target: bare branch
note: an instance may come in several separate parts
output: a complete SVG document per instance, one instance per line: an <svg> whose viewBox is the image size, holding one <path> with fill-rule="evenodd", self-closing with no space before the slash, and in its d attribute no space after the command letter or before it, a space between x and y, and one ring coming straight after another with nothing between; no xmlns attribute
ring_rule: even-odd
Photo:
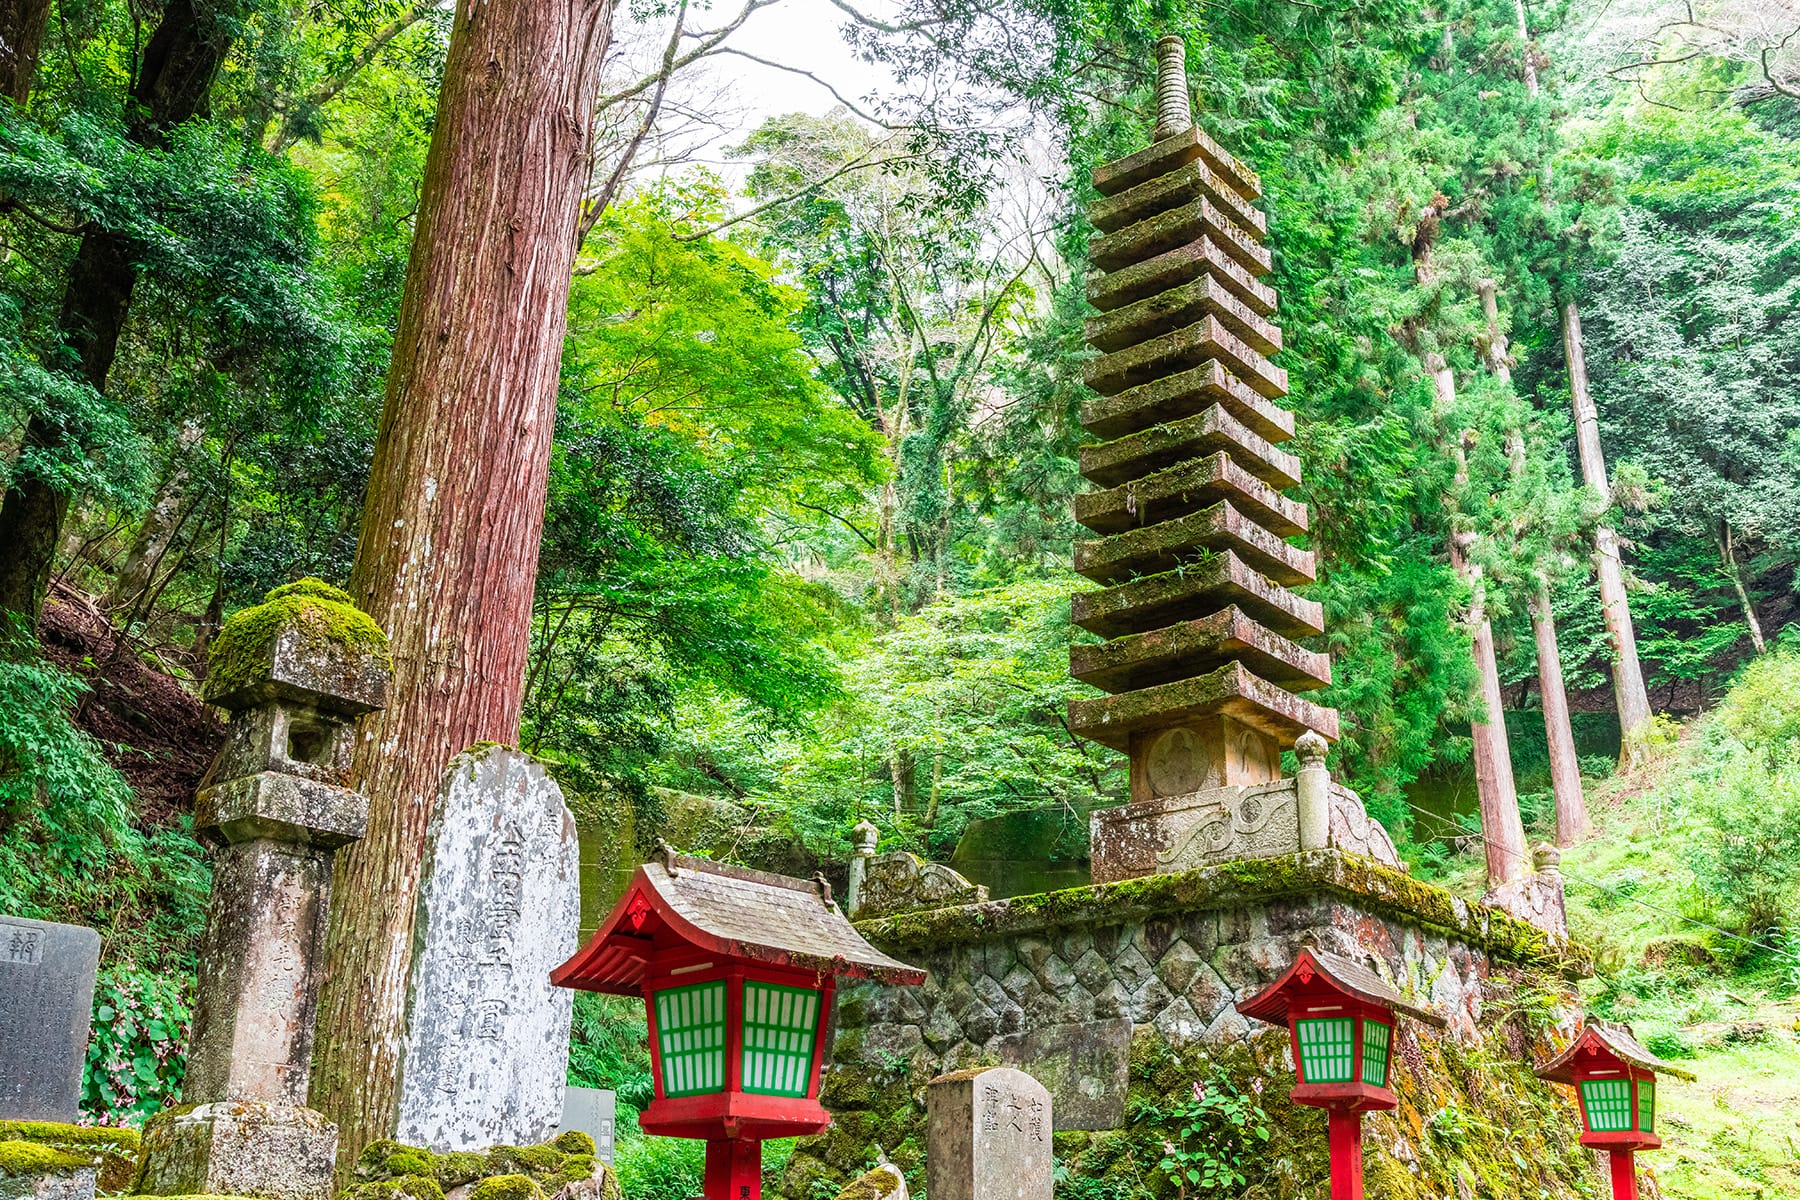
<svg viewBox="0 0 1800 1200"><path fill-rule="evenodd" d="M694 49L677 56L672 69L678 70L701 58L712 54L756 12L779 2L779 0L747 0L746 4L733 19L718 29L702 34L688 34L701 40ZM601 112L618 103L635 97L654 86L665 74L659 70L641 78L626 88L601 97L596 107Z"/></svg>
<svg viewBox="0 0 1800 1200"><path fill-rule="evenodd" d="M726 47L718 53L735 55L774 69L805 77L829 92L840 104L860 118L884 129L895 130L907 127L892 125L867 112L855 102L845 97L832 85L812 72L764 58L734 47Z"/></svg>
<svg viewBox="0 0 1800 1200"><path fill-rule="evenodd" d="M637 130L622 152L616 165L599 194L581 215L576 246L583 242L611 203L619 187L632 165L638 150L659 115L670 78L675 70L675 61L684 26L687 0L680 0L672 33L664 52L660 74L652 100Z"/></svg>
<svg viewBox="0 0 1800 1200"><path fill-rule="evenodd" d="M691 241L710 236L776 207L799 200L818 191L830 182L860 170L913 160L923 156L909 155L886 159L870 159L866 154L841 168L802 188L771 199L702 230L674 235L678 241Z"/></svg>

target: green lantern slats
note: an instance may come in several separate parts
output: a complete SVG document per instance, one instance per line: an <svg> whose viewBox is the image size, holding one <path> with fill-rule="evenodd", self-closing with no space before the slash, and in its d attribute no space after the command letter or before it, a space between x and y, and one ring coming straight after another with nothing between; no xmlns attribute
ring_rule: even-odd
<svg viewBox="0 0 1800 1200"><path fill-rule="evenodd" d="M1590 1129L1595 1132L1626 1132L1632 1129L1632 1102L1630 1081L1625 1079L1589 1079L1580 1084L1584 1109L1587 1113Z"/></svg>
<svg viewBox="0 0 1800 1200"><path fill-rule="evenodd" d="M820 1011L818 991L750 981L745 983L743 1036L742 1087L746 1093L798 1098L808 1095Z"/></svg>
<svg viewBox="0 0 1800 1200"><path fill-rule="evenodd" d="M1351 1017L1298 1020L1295 1024L1304 1081L1308 1084L1350 1082L1354 1080L1354 1022Z"/></svg>
<svg viewBox="0 0 1800 1200"><path fill-rule="evenodd" d="M725 981L717 981L684 987L667 989L654 993L664 1095L672 1098L723 1092L727 1017Z"/></svg>
<svg viewBox="0 0 1800 1200"><path fill-rule="evenodd" d="M1363 1023L1363 1059L1361 1077L1364 1084L1376 1087L1386 1087L1390 1052L1391 1030L1389 1026L1372 1019L1365 1019Z"/></svg>
<svg viewBox="0 0 1800 1200"><path fill-rule="evenodd" d="M1646 1133L1654 1132L1655 1095L1655 1080L1644 1079L1637 1082L1637 1130Z"/></svg>

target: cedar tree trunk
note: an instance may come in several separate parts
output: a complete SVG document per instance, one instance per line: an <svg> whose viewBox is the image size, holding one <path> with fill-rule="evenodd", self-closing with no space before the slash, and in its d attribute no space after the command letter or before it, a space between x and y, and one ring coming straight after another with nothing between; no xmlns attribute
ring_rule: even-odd
<svg viewBox="0 0 1800 1200"><path fill-rule="evenodd" d="M350 591L389 634L395 668L388 709L370 717L352 767L353 781L371 797L367 836L338 854L310 1102L340 1125L340 1164L352 1163L365 1143L391 1132L396 1116L413 928L427 828L449 758L480 741L517 742L579 204L590 165L591 125L612 14L612 0L463 0L456 15L428 160Z"/></svg>
<svg viewBox="0 0 1800 1200"><path fill-rule="evenodd" d="M0 93L22 107L27 101L34 85L39 57L51 6L50 0L0 0Z"/></svg>
<svg viewBox="0 0 1800 1200"><path fill-rule="evenodd" d="M168 131L202 112L211 86L232 45L241 18L232 0L170 0L148 43L131 99L135 116L127 128L127 138L141 146L166 146ZM83 230L58 317L64 348L82 378L98 391L104 391L137 278L136 252L129 239L91 222ZM32 473L15 476L0 505L0 570L0 612L12 612L34 625L43 603L70 500L69 494ZM79 433L39 413L30 419L23 440L27 448L57 450L79 441Z"/></svg>
<svg viewBox="0 0 1800 1200"><path fill-rule="evenodd" d="M1557 846L1569 847L1585 839L1592 830L1581 782L1548 584L1540 574L1536 581L1536 590L1530 600L1530 615L1534 635L1556 817Z"/></svg>
<svg viewBox="0 0 1800 1200"><path fill-rule="evenodd" d="M1650 720L1650 706L1636 647L1635 634L1624 583L1617 534L1603 523L1595 528L1595 562L1605 620L1613 650L1612 673L1621 728L1623 755L1628 761L1634 756L1635 734ZM1610 501L1610 487L1599 437L1597 411L1590 393L1579 310L1574 300L1562 304L1562 335L1570 378L1579 460L1585 484Z"/></svg>

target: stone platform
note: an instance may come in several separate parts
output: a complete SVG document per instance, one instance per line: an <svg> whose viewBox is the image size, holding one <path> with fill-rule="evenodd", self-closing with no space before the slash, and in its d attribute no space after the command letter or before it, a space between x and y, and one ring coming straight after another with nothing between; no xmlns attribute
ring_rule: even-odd
<svg viewBox="0 0 1800 1200"><path fill-rule="evenodd" d="M1362 856L1325 848L1252 861L1230 862L1057 892L916 912L858 924L870 942L930 971L926 984L908 988L853 987L839 993L833 1061L823 1099L838 1117L833 1129L797 1149L781 1194L801 1197L817 1179L844 1180L879 1152L910 1171L923 1144L921 1089L935 1075L979 1065L1019 1065L1047 1084L1055 1098L1056 1130L1075 1138L1128 1138L1147 1089L1165 1088L1172 1061L1190 1074L1220 1068L1259 1078L1283 1103L1293 1075L1286 1036L1251 1027L1232 1006L1276 979L1303 946L1330 951L1373 969L1411 1000L1446 1018L1445 1034L1404 1026L1398 1036L1400 1113L1371 1119L1368 1155L1445 1187L1418 1195L1456 1195L1455 1178L1443 1176L1421 1131L1435 1109L1492 1112L1482 1089L1504 1089L1545 1126L1529 1137L1575 1140L1571 1105L1530 1075L1531 1055L1546 1029L1573 1011L1573 980L1587 971L1582 949L1502 911L1468 901ZM1534 1183L1530 1195L1576 1196L1585 1158L1576 1150L1542 1153L1559 1174ZM1503 1020L1523 994L1543 1009L1529 1021ZM1449 1064L1473 1061L1496 1064L1486 1079Z"/></svg>

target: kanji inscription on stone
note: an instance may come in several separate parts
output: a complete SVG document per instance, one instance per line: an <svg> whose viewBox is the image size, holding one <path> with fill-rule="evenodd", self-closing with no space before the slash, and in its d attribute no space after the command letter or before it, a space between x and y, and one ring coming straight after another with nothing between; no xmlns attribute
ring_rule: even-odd
<svg viewBox="0 0 1800 1200"><path fill-rule="evenodd" d="M100 944L99 934L93 929L0 915L0 1119L76 1121Z"/></svg>
<svg viewBox="0 0 1800 1200"><path fill-rule="evenodd" d="M933 1079L927 1089L928 1143L928 1193L934 1200L1050 1200L1052 1193L1052 1100L1047 1088L1025 1072L1007 1067L991 1067L952 1073Z"/></svg>

